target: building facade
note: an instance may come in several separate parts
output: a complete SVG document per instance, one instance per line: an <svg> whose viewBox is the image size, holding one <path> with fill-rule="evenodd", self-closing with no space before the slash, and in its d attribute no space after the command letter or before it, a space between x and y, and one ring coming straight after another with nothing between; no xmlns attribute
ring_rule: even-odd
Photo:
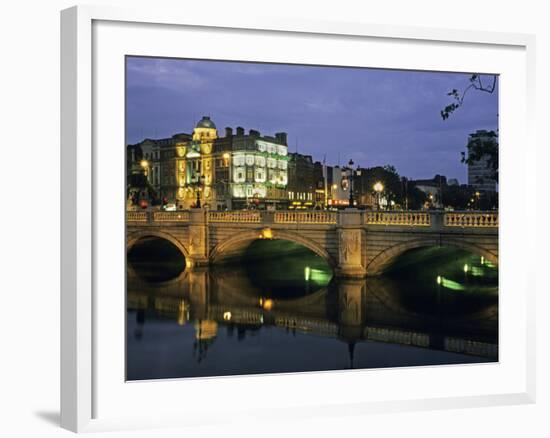
<svg viewBox="0 0 550 438"><path fill-rule="evenodd" d="M316 187L315 174L315 167L311 155L305 155L296 153L289 153L289 165L288 174L289 180L287 194L290 207L294 209L310 209L314 207L315 201L315 191Z"/></svg>
<svg viewBox="0 0 550 438"><path fill-rule="evenodd" d="M164 204L175 204L177 209L186 209L204 205L212 209L267 208L282 208L288 205L287 193L288 175L288 153L286 133L281 132L272 136L263 136L257 131L251 130L246 135L243 128L238 127L234 135L231 128L225 128L225 137L219 137L216 125L208 116L204 116L197 124L191 134L181 133L165 139L146 139L139 143L127 146L127 168L131 169L136 162L140 163L150 184Z"/></svg>
<svg viewBox="0 0 550 438"><path fill-rule="evenodd" d="M222 153L230 156L229 168L229 195L225 197L230 200L230 204L225 207L235 209L247 207L273 209L287 207L286 191L288 183L288 165L289 160L286 133L276 133L274 137L261 135L259 131L251 130L246 135L242 127L237 127L235 136L228 131L226 137L232 140L224 143L226 149Z"/></svg>

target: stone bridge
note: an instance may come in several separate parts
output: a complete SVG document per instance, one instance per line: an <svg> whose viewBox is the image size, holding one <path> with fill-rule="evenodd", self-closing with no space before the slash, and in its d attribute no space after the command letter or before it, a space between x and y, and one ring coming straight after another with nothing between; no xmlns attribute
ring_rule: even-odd
<svg viewBox="0 0 550 438"><path fill-rule="evenodd" d="M187 268L210 265L237 254L256 239L283 239L303 245L325 259L338 277L360 277L380 274L397 256L410 249L429 246L455 246L483 257L498 266L498 212L384 211L362 211L353 209L340 211L261 211L251 210L229 211L209 211L202 208L183 211L127 211L127 250L141 239L154 238L166 239L176 246L185 257Z"/></svg>

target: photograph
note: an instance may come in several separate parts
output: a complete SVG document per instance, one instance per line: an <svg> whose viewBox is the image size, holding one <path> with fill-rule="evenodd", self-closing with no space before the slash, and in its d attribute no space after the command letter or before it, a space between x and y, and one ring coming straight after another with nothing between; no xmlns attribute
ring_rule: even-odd
<svg viewBox="0 0 550 438"><path fill-rule="evenodd" d="M126 343L125 359L127 381L490 363L499 362L499 75L490 73L387 69L352 66L292 64L134 56L125 56L125 167L126 197L124 201L126 236Z"/></svg>

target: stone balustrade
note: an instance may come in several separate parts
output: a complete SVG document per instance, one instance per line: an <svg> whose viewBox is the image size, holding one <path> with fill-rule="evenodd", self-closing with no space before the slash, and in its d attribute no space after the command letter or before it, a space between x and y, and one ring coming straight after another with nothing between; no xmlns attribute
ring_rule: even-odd
<svg viewBox="0 0 550 438"><path fill-rule="evenodd" d="M243 210L241 211L212 211L208 212L208 222L234 223L262 223L262 217L261 212L257 211L251 211Z"/></svg>
<svg viewBox="0 0 550 438"><path fill-rule="evenodd" d="M412 212L366 212L364 216L364 223L368 225L387 225L410 226L431 226L431 217L429 213L425 212Z"/></svg>
<svg viewBox="0 0 550 438"><path fill-rule="evenodd" d="M493 228L498 227L499 223L498 216L498 212L446 212L444 215L444 226L449 227L462 227L485 228Z"/></svg>
<svg viewBox="0 0 550 438"><path fill-rule="evenodd" d="M274 213L274 222L282 224L337 224L337 212L313 211L280 211Z"/></svg>
<svg viewBox="0 0 550 438"><path fill-rule="evenodd" d="M189 222L190 218L190 214L189 211L153 211L153 222Z"/></svg>
<svg viewBox="0 0 550 438"><path fill-rule="evenodd" d="M499 228L498 212L484 212L468 211L464 212L414 211L356 211L355 213L363 216L362 223L366 225L400 226L423 227L431 227L435 226L471 228ZM217 223L263 223L286 224L307 224L330 225L337 224L339 212L310 210L311 211L258 211L241 210L237 211L207 211L208 222ZM126 211L126 219L128 223L187 223L192 222L190 210L184 211ZM346 214L352 213L346 210Z"/></svg>
<svg viewBox="0 0 550 438"><path fill-rule="evenodd" d="M148 216L146 211L127 211L126 214L126 220L127 222L136 223L144 223L148 222Z"/></svg>

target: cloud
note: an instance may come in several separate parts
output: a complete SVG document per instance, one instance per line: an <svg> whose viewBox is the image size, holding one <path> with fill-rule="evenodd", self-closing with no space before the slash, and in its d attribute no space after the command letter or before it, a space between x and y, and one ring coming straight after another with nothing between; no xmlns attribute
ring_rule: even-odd
<svg viewBox="0 0 550 438"><path fill-rule="evenodd" d="M128 58L127 65L127 72L128 86L133 87L154 87L165 88L179 93L188 91L191 89L196 90L204 87L206 80L189 65L175 60L163 59Z"/></svg>

